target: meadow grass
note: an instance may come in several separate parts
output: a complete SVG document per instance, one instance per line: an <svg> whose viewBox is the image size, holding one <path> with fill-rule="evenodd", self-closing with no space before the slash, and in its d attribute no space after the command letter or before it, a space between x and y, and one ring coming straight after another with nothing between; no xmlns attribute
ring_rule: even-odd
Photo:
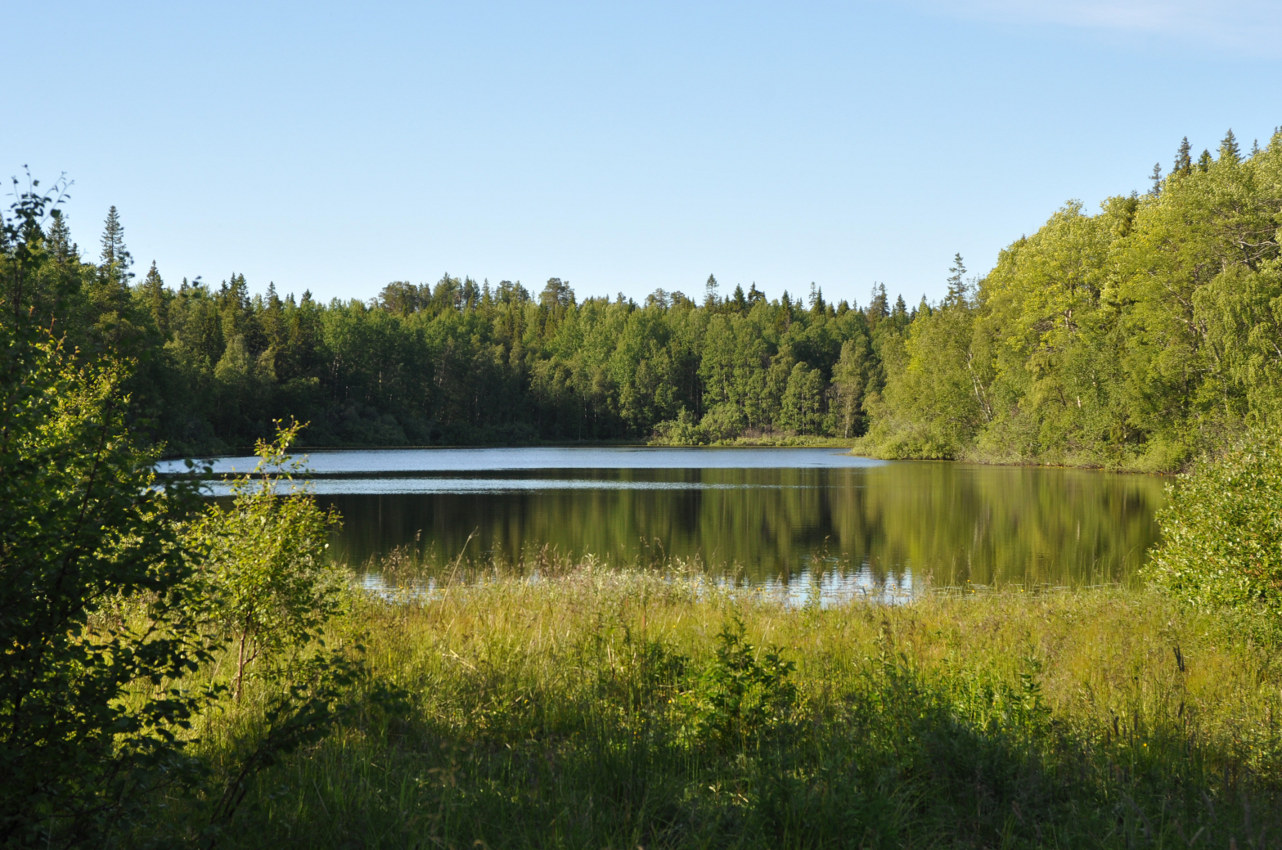
<svg viewBox="0 0 1282 850"><path fill-rule="evenodd" d="M756 593L718 587L691 571L615 571L591 562L538 574L446 586L427 599L361 601L329 639L363 643L366 674L349 691L351 710L331 732L257 774L233 818L217 835L222 846L407 847L1264 847L1282 844L1282 739L1278 727L1282 677L1272 646L1255 644L1228 619L1183 611L1143 589L931 594L907 604L788 607ZM206 721L203 755L225 762L262 713L253 698Z"/></svg>

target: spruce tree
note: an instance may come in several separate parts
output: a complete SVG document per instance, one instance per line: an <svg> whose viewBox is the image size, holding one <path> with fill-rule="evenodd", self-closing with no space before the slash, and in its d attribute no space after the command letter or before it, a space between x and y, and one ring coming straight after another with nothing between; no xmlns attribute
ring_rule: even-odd
<svg viewBox="0 0 1282 850"><path fill-rule="evenodd" d="M1191 146L1186 135L1178 148L1172 173L1175 174L1187 174L1191 169L1192 164L1191 155Z"/></svg>
<svg viewBox="0 0 1282 850"><path fill-rule="evenodd" d="M139 293L156 326L165 337L169 335L168 307L165 286L154 259L139 288Z"/></svg>
<svg viewBox="0 0 1282 850"><path fill-rule="evenodd" d="M56 262L64 264L78 258L78 247L71 241L69 229L61 212L55 209L50 216L52 221L47 236L47 243L51 255Z"/></svg>
<svg viewBox="0 0 1282 850"><path fill-rule="evenodd" d="M967 298L967 288L964 279L966 268L960 253L956 253L950 271L950 275L947 280L948 288L945 304L949 306L956 306L965 305Z"/></svg>
<svg viewBox="0 0 1282 850"><path fill-rule="evenodd" d="M889 303L887 293L884 284L879 283L874 285L867 313L871 324L878 319L889 315Z"/></svg>
<svg viewBox="0 0 1282 850"><path fill-rule="evenodd" d="M812 314L818 314L824 311L826 306L822 293L822 289L818 287L816 283L812 281L810 289L809 299L810 310Z"/></svg>
<svg viewBox="0 0 1282 850"><path fill-rule="evenodd" d="M124 273L132 263L132 259L124 244L124 229L119 217L116 206L112 205L109 209L105 223L102 241L101 264L104 271L117 268Z"/></svg>
<svg viewBox="0 0 1282 850"><path fill-rule="evenodd" d="M1235 163L1240 162L1241 157L1240 153L1240 149L1234 134L1230 128L1226 134L1220 145L1219 152L1219 157L1221 161L1226 161Z"/></svg>

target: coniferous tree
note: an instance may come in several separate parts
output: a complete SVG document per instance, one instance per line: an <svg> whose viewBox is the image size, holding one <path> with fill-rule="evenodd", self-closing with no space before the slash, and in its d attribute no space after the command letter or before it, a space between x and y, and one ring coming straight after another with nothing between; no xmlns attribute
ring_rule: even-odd
<svg viewBox="0 0 1282 850"><path fill-rule="evenodd" d="M110 346L120 352L122 345L127 349L137 345L136 330L130 314L130 289L132 258L124 243L124 228L114 205L109 208L101 241L100 263L94 284L90 288L90 305L93 342L95 346ZM129 354L136 355L140 352L130 350Z"/></svg>
<svg viewBox="0 0 1282 850"><path fill-rule="evenodd" d="M1230 128L1227 132L1219 147L1219 157L1221 161L1236 163L1241 161L1240 149L1234 134Z"/></svg>
<svg viewBox="0 0 1282 850"><path fill-rule="evenodd" d="M117 209L113 204L109 209L101 242L102 249L100 258L103 268L118 267L126 269L132 264L132 259L124 244L124 230L123 225L120 221Z"/></svg>
<svg viewBox="0 0 1282 850"><path fill-rule="evenodd" d="M945 304L950 306L957 305L964 305L967 300L967 285L964 279L966 267L960 253L956 253L954 257L947 283L948 287Z"/></svg>
<svg viewBox="0 0 1282 850"><path fill-rule="evenodd" d="M808 300L811 313L816 314L824 312L826 305L822 293L822 289L818 287L816 283L812 281Z"/></svg>
<svg viewBox="0 0 1282 850"><path fill-rule="evenodd" d="M52 222L48 230L47 241L50 253L55 262L62 263L68 263L74 260L78 260L78 247L71 241L69 228L61 211L54 211L50 217Z"/></svg>
<svg viewBox="0 0 1282 850"><path fill-rule="evenodd" d="M1187 136L1184 136L1177 151L1172 172L1174 174L1188 174L1192 167L1191 152L1191 147Z"/></svg>
<svg viewBox="0 0 1282 850"><path fill-rule="evenodd" d="M154 259L147 273L139 287L139 294L143 303L150 314L155 325L165 339L169 334L168 300L166 289Z"/></svg>

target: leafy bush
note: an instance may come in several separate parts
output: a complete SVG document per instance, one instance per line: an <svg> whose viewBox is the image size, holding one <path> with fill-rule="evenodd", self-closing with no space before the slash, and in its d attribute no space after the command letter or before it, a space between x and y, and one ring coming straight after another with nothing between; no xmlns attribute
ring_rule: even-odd
<svg viewBox="0 0 1282 850"><path fill-rule="evenodd" d="M192 529L187 542L201 557L202 565L197 573L198 597L202 599L219 638L233 643L236 655L233 691L239 699L247 669L259 657L276 657L310 642L328 619L343 607L347 582L344 574L325 559L328 532L338 521L337 515L319 509L305 488L297 488L293 476L302 471L302 464L287 453L301 426L294 424L280 428L276 441L257 443L259 462L254 472L233 482L234 503L229 509L213 503Z"/></svg>
<svg viewBox="0 0 1282 850"><path fill-rule="evenodd" d="M677 418L661 422L656 425L652 440L653 444L681 446L701 445L707 442L706 435L700 425L694 422L693 418L689 411L683 407L680 411Z"/></svg>
<svg viewBox="0 0 1282 850"><path fill-rule="evenodd" d="M791 724L797 699L796 687L789 679L795 668L793 662L783 659L776 647L770 647L759 655L753 645L745 640L745 628L741 619L735 617L723 627L719 635L715 658L677 701L678 715L681 719L679 737L687 746L699 748L737 748L760 745L764 739L787 728Z"/></svg>
<svg viewBox="0 0 1282 850"><path fill-rule="evenodd" d="M156 488L153 455L129 439L127 385L130 363L88 360L51 331L52 320L32 308L41 299L32 291L49 262L41 227L55 201L39 192L34 180L0 223L0 572L0 830L0 846L108 846L146 814L148 795L188 774L180 737L205 694L183 690L175 683L207 655L192 627L183 590L191 566L176 530L191 504L189 487Z"/></svg>
<svg viewBox="0 0 1282 850"><path fill-rule="evenodd" d="M1163 537L1145 571L1149 579L1182 601L1200 609L1226 607L1266 616L1272 630L1282 628L1282 525L1282 430L1255 430L1246 440L1219 458L1206 457L1171 489L1171 501L1158 515Z"/></svg>

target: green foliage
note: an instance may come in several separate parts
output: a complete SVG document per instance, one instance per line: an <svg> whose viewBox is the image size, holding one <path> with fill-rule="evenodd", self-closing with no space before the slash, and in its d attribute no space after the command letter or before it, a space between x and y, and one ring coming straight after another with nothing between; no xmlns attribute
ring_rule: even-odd
<svg viewBox="0 0 1282 850"><path fill-rule="evenodd" d="M341 610L345 599L346 576L326 559L327 537L338 516L320 510L295 477L304 467L287 453L301 426L296 423L281 427L274 442L259 441L259 461L253 473L237 479L233 485L234 503L228 508L212 503L190 530L187 543L201 558L194 586L221 638L235 645L234 692L239 699L248 667L260 657L276 659L308 643L328 619Z"/></svg>
<svg viewBox="0 0 1282 850"><path fill-rule="evenodd" d="M977 372L971 348L975 320L973 307L965 298L965 288L958 282L952 300L929 314L921 314L913 321L904 345L907 364L888 381L885 392L873 409L876 420L870 434L890 456L929 458L956 458L964 452L985 420L990 417L983 380Z"/></svg>
<svg viewBox="0 0 1282 850"><path fill-rule="evenodd" d="M287 427L276 442L262 446L264 466L278 468L257 487L242 481L234 505L191 521L199 505L194 487L182 478L159 482L153 470L158 455L130 438L143 417L130 392L157 377L121 354L148 340L140 317L165 318L164 288L158 276L149 275L147 312L131 303L122 228L113 209L104 241L104 266L90 274L76 260L52 196L30 181L0 222L0 587L0 838L2 846L133 846L151 839L162 798L189 813L213 771L200 758L196 723L204 730L222 692L214 666L217 644L232 641L237 655L236 692L241 693L246 666L255 655L295 656L283 672L278 664L260 691L262 734L246 733L210 822L216 827L232 818L247 782L286 753L320 737L338 713L343 695L363 672L357 655L342 647L331 653L318 643L320 630L338 606L344 581L322 562L325 538L333 519L302 497L274 496L280 470L293 471L284 453L298 426ZM213 838L185 827L168 835Z"/></svg>
<svg viewBox="0 0 1282 850"><path fill-rule="evenodd" d="M861 450L886 456L969 458L1171 471L1245 426L1272 422L1282 415L1282 274L1276 198L1282 197L1282 136L1244 155L1231 135L1195 164L1183 144L1173 170L1149 194L1111 197L1094 214L1069 201L1035 233L1011 243L988 274L970 281L959 255L953 258L944 299L910 310L878 284L866 308L832 307L813 286L808 310L785 295L771 301L755 288L727 300L712 292L699 305L679 292L656 291L642 306L623 298L577 298L568 283L554 277L536 294L509 280L496 286L446 275L433 285L392 282L371 302L252 295L243 274L212 287L195 280L169 289L156 268L134 287L119 215L108 214L98 266L79 260L65 220L55 219L29 304L43 317L57 313L71 347L96 352L131 346L141 365L129 378L134 428L179 453L208 453L270 439L274 419L306 418L313 445L387 445L625 439L702 442L830 436L861 440ZM683 410L697 427L679 427Z"/></svg>
<svg viewBox="0 0 1282 850"><path fill-rule="evenodd" d="M662 421L656 424L652 442L659 444L686 446L701 445L707 441L706 434L699 423L695 422L687 409L682 408L675 419Z"/></svg>
<svg viewBox="0 0 1282 850"><path fill-rule="evenodd" d="M127 426L129 365L110 361L88 362L37 320L46 319L31 304L57 304L41 298L38 286L50 262L40 228L53 199L40 194L34 181L3 220L4 250L0 260L0 512L0 776L0 843L7 845L109 844L139 818L148 795L186 775L179 737L203 694L184 691L174 683L207 655L192 628L185 588L191 565L175 527L193 504L181 483L158 489L151 469L156 456L131 442Z"/></svg>
<svg viewBox="0 0 1282 850"><path fill-rule="evenodd" d="M275 847L283 836L307 846L824 847L1269 847L1282 837L1282 736L1274 719L1282 709L1282 674L1271 650L1236 640L1230 621L1182 609L1145 590L927 596L901 606L783 607L686 577L606 569L595 563L534 584L517 578L451 588L416 606L369 604L370 657L381 678L405 686L406 703L386 709L361 701L338 732L250 780L243 804L222 837L232 846ZM786 691L774 733L764 723L740 733L754 694ZM769 677L766 654L746 648L748 635L770 635L796 666ZM699 740L686 734L699 703L712 725L729 733Z"/></svg>
<svg viewBox="0 0 1282 850"><path fill-rule="evenodd" d="M1157 515L1162 529L1162 541L1154 551L1145 572L1151 580L1183 602L1202 609L1227 608L1262 617L1270 632L1282 635L1282 429L1256 430L1221 456L1207 456L1173 488L1170 503Z"/></svg>
<svg viewBox="0 0 1282 850"><path fill-rule="evenodd" d="M681 726L677 737L686 747L719 749L730 747L738 749L758 747L791 724L797 696L796 689L789 677L796 665L782 658L778 648L771 647L760 653L745 638L745 628L742 619L733 618L723 626L717 637L715 656L693 685L681 694L676 706Z"/></svg>
<svg viewBox="0 0 1282 850"><path fill-rule="evenodd" d="M1199 450L1213 449L1244 425L1276 422L1282 407L1282 351L1276 343L1282 299L1276 198L1282 181L1282 135L1244 159L1229 133L1215 161L1206 153L1195 169L1183 144L1174 170L1153 194L1108 199L1094 216L1071 201L1034 234L1009 245L979 286L970 323L958 321L967 301L957 272L950 279L950 295L938 310L919 310L909 329L900 360L891 346L880 352L886 388L870 397L873 416L865 449L892 456L979 457L998 460L1117 466L1154 471L1176 470Z"/></svg>

